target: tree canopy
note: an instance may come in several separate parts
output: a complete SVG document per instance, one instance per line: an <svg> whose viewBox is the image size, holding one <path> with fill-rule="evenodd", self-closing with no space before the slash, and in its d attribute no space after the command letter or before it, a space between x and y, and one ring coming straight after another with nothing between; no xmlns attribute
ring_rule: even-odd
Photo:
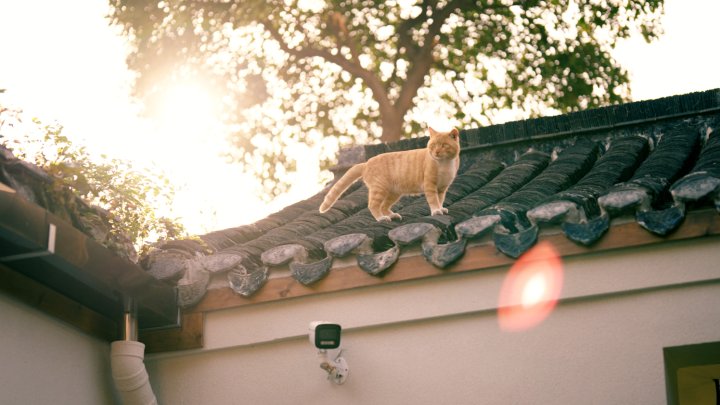
<svg viewBox="0 0 720 405"><path fill-rule="evenodd" d="M389 0L273 0L269 1L177 0L110 0L112 23L121 26L134 47L127 62L138 74L135 89L151 110L166 87L183 80L203 80L217 90L237 151L228 153L255 170L268 181L272 194L282 190L284 172L292 171L297 158L286 152L294 145L301 144L333 150L332 146L380 140L388 142L416 134L425 115L432 113L445 115L464 126L486 125L498 121L501 111L512 109L527 117L549 111L566 112L626 101L630 98L629 75L609 53L618 40L638 31L649 41L659 36L664 0L476 0ZM322 163L327 166L332 156L327 152Z"/></svg>

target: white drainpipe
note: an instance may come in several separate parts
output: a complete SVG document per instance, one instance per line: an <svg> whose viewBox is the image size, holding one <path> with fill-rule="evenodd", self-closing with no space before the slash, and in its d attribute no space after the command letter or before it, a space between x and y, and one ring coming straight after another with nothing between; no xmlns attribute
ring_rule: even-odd
<svg viewBox="0 0 720 405"><path fill-rule="evenodd" d="M127 305L123 325L123 340L116 341L111 343L111 370L116 389L120 394L123 405L157 405L157 400L150 384L148 375L143 361L145 345L137 341L137 320L132 309L132 305Z"/></svg>

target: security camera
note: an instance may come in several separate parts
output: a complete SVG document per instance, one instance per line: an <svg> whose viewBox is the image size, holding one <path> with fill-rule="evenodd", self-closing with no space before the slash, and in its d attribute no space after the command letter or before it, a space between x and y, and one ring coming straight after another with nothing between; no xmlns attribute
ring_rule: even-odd
<svg viewBox="0 0 720 405"><path fill-rule="evenodd" d="M337 349L340 345L341 325L322 321L315 321L310 323L309 328L309 340L315 347L319 349L318 356L320 363L320 367L327 372L328 379L336 384L343 384L346 380L349 374L349 370L346 360L341 357L342 349L336 356L334 360L329 360L327 349Z"/></svg>
<svg viewBox="0 0 720 405"><path fill-rule="evenodd" d="M341 325L322 321L315 321L310 323L309 330L309 339L311 343L315 345L315 347L322 350L331 349L335 349L340 346L341 330Z"/></svg>

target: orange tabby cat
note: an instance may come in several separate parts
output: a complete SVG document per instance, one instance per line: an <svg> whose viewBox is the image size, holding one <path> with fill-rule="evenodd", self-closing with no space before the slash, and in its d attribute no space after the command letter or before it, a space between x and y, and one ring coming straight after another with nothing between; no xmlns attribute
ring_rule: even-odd
<svg viewBox="0 0 720 405"><path fill-rule="evenodd" d="M376 221L390 221L394 219L402 219L400 215L389 210L403 195L424 193L430 208L431 215L442 215L447 213L447 209L443 207L446 191L454 179L459 166L459 133L457 129L442 133L429 128L430 137L427 148L381 154L350 168L346 173L329 191L319 209L323 213L329 210L341 195L358 179L363 179L369 191L368 207Z"/></svg>

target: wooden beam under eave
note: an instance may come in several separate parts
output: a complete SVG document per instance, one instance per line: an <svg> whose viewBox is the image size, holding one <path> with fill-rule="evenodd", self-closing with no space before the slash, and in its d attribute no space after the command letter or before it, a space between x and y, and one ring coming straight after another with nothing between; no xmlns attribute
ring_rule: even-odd
<svg viewBox="0 0 720 405"><path fill-rule="evenodd" d="M421 255L401 257L383 276L379 277L369 275L356 266L333 268L325 278L310 286L302 285L290 276L269 279L261 289L250 297L243 297L235 293L229 287L209 290L203 300L186 312L191 313L212 311L311 295L390 283L442 276L455 273L487 269L512 264L515 260L499 252L491 242L477 244L469 244L463 257L446 269L438 269L426 261ZM589 247L576 244L560 233L541 233L540 239L550 241L563 257L579 255L714 235L720 235L720 215L713 209L705 209L688 213L684 222L676 231L665 237L654 235L627 218L613 221L609 230L598 242Z"/></svg>
<svg viewBox="0 0 720 405"><path fill-rule="evenodd" d="M182 314L181 326L177 328L160 329L152 330L140 330L139 335L139 341L146 345L145 349L146 353L153 353L182 350L198 349L203 347L204 337L204 313L199 312Z"/></svg>
<svg viewBox="0 0 720 405"><path fill-rule="evenodd" d="M119 337L119 326L117 322L94 311L40 283L20 273L0 264L0 290L7 294L48 315L73 326L86 334L108 342L115 340Z"/></svg>

